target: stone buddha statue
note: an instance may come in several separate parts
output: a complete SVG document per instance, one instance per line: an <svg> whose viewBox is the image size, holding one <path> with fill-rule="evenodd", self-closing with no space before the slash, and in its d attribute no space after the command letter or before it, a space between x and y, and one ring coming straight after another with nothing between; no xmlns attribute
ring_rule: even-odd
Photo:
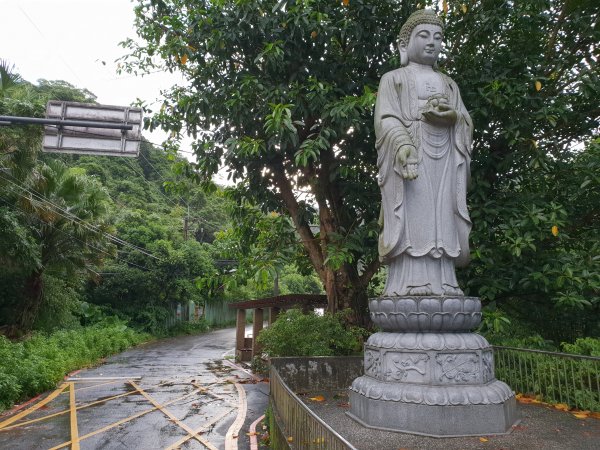
<svg viewBox="0 0 600 450"><path fill-rule="evenodd" d="M452 79L435 69L443 38L443 22L433 11L420 10L413 13L401 29L398 41L402 67L387 73L381 78L375 110L375 122L378 174L378 182L382 195L382 208L380 218L381 232L379 242L379 254L383 263L389 265L387 280L383 296L463 296L456 278L455 267L465 266L469 260L468 238L471 226L466 203L466 191L470 173L470 157L472 138L472 121L461 99L458 87Z"/></svg>
<svg viewBox="0 0 600 450"><path fill-rule="evenodd" d="M421 10L412 14L401 30L398 41L402 67L387 73L381 78L375 111L376 146L378 154L378 182L382 192L381 231L379 243L380 258L390 266L383 296L369 299L369 309L373 323L382 329L369 337L364 348L364 374L353 381L349 393L350 410L346 413L364 426L440 437L507 433L518 420L515 397L509 386L495 378L492 346L483 337L471 332L481 322L481 302L479 298L464 296L456 280L455 267L467 264L469 257L468 239L471 226L466 203L466 196L472 140L472 122L462 102L457 85L451 78L435 70L443 36L443 24L433 11Z"/></svg>

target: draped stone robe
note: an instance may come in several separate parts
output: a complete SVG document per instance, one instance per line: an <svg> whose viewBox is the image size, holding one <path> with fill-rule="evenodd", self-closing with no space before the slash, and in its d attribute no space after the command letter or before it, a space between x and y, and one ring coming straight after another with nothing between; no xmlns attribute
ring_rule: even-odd
<svg viewBox="0 0 600 450"><path fill-rule="evenodd" d="M382 229L379 240L379 254L382 262L390 265L384 295L411 295L413 288L427 285L432 294L445 295L447 286L455 287L459 291L453 267L467 265L469 258L468 236L471 226L466 204L466 191L470 173L470 155L472 139L472 121L461 99L457 85L452 79L438 72L429 72L428 77L438 77L434 87L427 85L428 94L446 95L451 108L457 111L457 120L454 125L446 126L429 123L422 116L423 107L427 100L419 74L419 69L410 65L387 73L381 78L375 111L376 146L378 153L378 182L382 195ZM395 157L401 145L412 145L417 149L418 177L413 180L403 180Z"/></svg>

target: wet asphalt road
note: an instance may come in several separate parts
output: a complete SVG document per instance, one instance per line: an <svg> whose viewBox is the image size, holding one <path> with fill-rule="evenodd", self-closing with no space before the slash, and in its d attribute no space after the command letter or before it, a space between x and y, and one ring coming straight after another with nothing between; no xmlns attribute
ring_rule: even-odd
<svg viewBox="0 0 600 450"><path fill-rule="evenodd" d="M235 329L221 329L203 335L172 338L146 344L109 358L101 366L83 370L68 379L63 391L46 404L0 430L0 449L28 450L61 448L106 449L220 449L228 448L249 449L249 438L246 434L251 423L264 413L268 399L268 383L253 380L248 373L230 366L223 358L225 354L232 354L235 340ZM38 404L44 397L18 412L20 413ZM0 418L0 424L15 415Z"/></svg>

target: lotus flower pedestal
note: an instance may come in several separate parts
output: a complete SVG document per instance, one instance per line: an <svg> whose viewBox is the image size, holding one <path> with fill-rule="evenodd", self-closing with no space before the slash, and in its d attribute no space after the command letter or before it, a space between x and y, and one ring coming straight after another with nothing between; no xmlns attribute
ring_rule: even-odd
<svg viewBox="0 0 600 450"><path fill-rule="evenodd" d="M514 394L508 386L495 378L493 351L486 339L469 331L479 325L481 318L481 303L477 297L454 297L416 296L412 297L384 297L371 299L369 303L371 318L383 331L373 334L367 341L364 351L364 376L357 378L350 388L350 409L348 415L367 427L434 436L453 436L503 434L511 431L511 427L518 422Z"/></svg>

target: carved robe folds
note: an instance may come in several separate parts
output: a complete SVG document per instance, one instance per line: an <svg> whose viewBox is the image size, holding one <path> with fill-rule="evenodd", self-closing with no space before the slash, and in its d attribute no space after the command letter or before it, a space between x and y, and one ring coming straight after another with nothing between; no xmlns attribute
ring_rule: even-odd
<svg viewBox="0 0 600 450"><path fill-rule="evenodd" d="M431 72L439 81L435 83L417 83L415 70L409 66L384 74L380 84L375 112L376 147L378 152L378 181L382 194L382 215L383 227L379 242L379 254L383 262L390 265L387 284L383 295L412 295L411 288L428 285L433 295L446 295L445 285L457 289L450 294L459 294L453 266L465 266L469 259L468 238L471 226L466 204L466 190L469 177L470 152L472 139L472 121L462 102L458 88L452 79L442 74ZM452 108L458 112L455 125L443 126L428 123L422 116L424 105L430 95L444 95ZM404 145L414 146L418 162L418 177L412 181L403 179L396 158L397 151Z"/></svg>

